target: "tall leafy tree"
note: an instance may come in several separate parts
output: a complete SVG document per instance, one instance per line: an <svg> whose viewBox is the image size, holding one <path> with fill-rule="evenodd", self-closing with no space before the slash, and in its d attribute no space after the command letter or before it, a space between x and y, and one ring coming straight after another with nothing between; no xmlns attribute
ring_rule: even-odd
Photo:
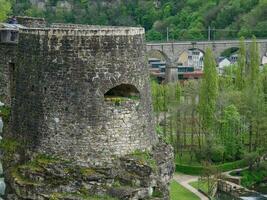
<svg viewBox="0 0 267 200"><path fill-rule="evenodd" d="M245 46L244 37L241 37L240 42L240 46L238 58L238 63L236 77L236 87L240 90L242 90L244 88L245 80L245 76L246 60L246 48Z"/></svg>
<svg viewBox="0 0 267 200"><path fill-rule="evenodd" d="M216 63L211 49L209 48L208 48L204 57L204 77L202 81L200 91L199 112L202 124L203 130L206 132L210 133L212 130L214 123L215 109L218 92L218 77L216 69Z"/></svg>
<svg viewBox="0 0 267 200"><path fill-rule="evenodd" d="M10 13L11 9L11 3L7 0L0 0L0 22L6 20L8 14Z"/></svg>
<svg viewBox="0 0 267 200"><path fill-rule="evenodd" d="M249 151L252 151L253 145L254 143L254 148L256 148L257 144L257 139L256 139L259 135L259 121L261 114L262 116L263 106L264 96L263 91L262 84L260 80L260 73L259 68L260 64L259 59L259 54L258 45L255 37L253 37L253 42L251 43L249 52L250 54L250 58L248 67L247 71L246 86L244 93L244 99L246 103L246 111L245 113L247 118L249 122ZM254 140L253 141L253 136L255 136Z"/></svg>

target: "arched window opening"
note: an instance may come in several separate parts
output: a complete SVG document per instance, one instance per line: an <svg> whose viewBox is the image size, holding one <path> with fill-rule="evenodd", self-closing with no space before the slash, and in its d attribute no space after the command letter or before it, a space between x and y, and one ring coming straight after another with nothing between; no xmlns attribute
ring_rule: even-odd
<svg viewBox="0 0 267 200"><path fill-rule="evenodd" d="M131 99L135 100L140 99L140 94L138 90L135 86L128 84L122 84L117 86L113 88L112 88L104 94L105 99L115 98L130 99Z"/></svg>

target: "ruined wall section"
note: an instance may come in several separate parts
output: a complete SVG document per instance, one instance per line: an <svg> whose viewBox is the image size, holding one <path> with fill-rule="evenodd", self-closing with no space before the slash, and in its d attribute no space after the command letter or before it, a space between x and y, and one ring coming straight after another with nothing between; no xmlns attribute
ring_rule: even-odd
<svg viewBox="0 0 267 200"><path fill-rule="evenodd" d="M16 69L16 62L15 64L16 57L17 45L15 44L10 44L0 43L0 101L4 103L5 105L10 106L11 106L11 96L14 91L15 87L15 82L16 80L14 75L12 71Z"/></svg>
<svg viewBox="0 0 267 200"><path fill-rule="evenodd" d="M110 157L124 155L138 149L142 150L151 148L157 141L153 126L148 68L145 59L144 32L142 28L106 28L99 29L56 29L20 30L20 36L18 58L17 84L16 101L13 111L14 118L13 131L16 135L21 137L30 146L32 151L55 155L74 160L79 164L88 166L93 165L98 166L110 161ZM112 88L121 84L130 84L136 87L140 93L140 100L126 100L120 105L105 101L104 94Z"/></svg>
<svg viewBox="0 0 267 200"><path fill-rule="evenodd" d="M24 16L18 16L16 17L18 22L18 23L24 26L31 28L45 28L47 25L47 23L44 18L39 18Z"/></svg>

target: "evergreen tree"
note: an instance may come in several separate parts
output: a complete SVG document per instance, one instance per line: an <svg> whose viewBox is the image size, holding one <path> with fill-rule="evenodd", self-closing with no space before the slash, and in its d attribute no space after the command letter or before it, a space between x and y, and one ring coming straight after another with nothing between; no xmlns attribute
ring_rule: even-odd
<svg viewBox="0 0 267 200"><path fill-rule="evenodd" d="M204 76L201 84L200 93L199 111L203 130L208 133L211 133L214 123L214 119L216 102L218 93L218 78L216 68L216 64L215 60L213 56L212 49L208 48L204 57Z"/></svg>

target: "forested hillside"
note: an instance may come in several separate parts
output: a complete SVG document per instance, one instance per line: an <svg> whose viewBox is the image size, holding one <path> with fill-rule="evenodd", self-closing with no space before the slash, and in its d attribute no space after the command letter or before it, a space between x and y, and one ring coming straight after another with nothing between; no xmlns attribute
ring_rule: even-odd
<svg viewBox="0 0 267 200"><path fill-rule="evenodd" d="M144 27L147 31L147 40L165 40L167 36L167 28L168 30L170 39L178 39L182 40L189 39L204 39L208 37L208 27L211 26L211 39L217 39L234 38L242 36L249 37L252 35L259 37L263 37L267 36L267 0L18 0L0 0L0 11L2 12L7 9L2 8L5 2L9 1L11 5L11 10L8 14L38 16L44 17L50 22L61 22L91 24L112 25L123 25L132 26L139 25Z"/></svg>

